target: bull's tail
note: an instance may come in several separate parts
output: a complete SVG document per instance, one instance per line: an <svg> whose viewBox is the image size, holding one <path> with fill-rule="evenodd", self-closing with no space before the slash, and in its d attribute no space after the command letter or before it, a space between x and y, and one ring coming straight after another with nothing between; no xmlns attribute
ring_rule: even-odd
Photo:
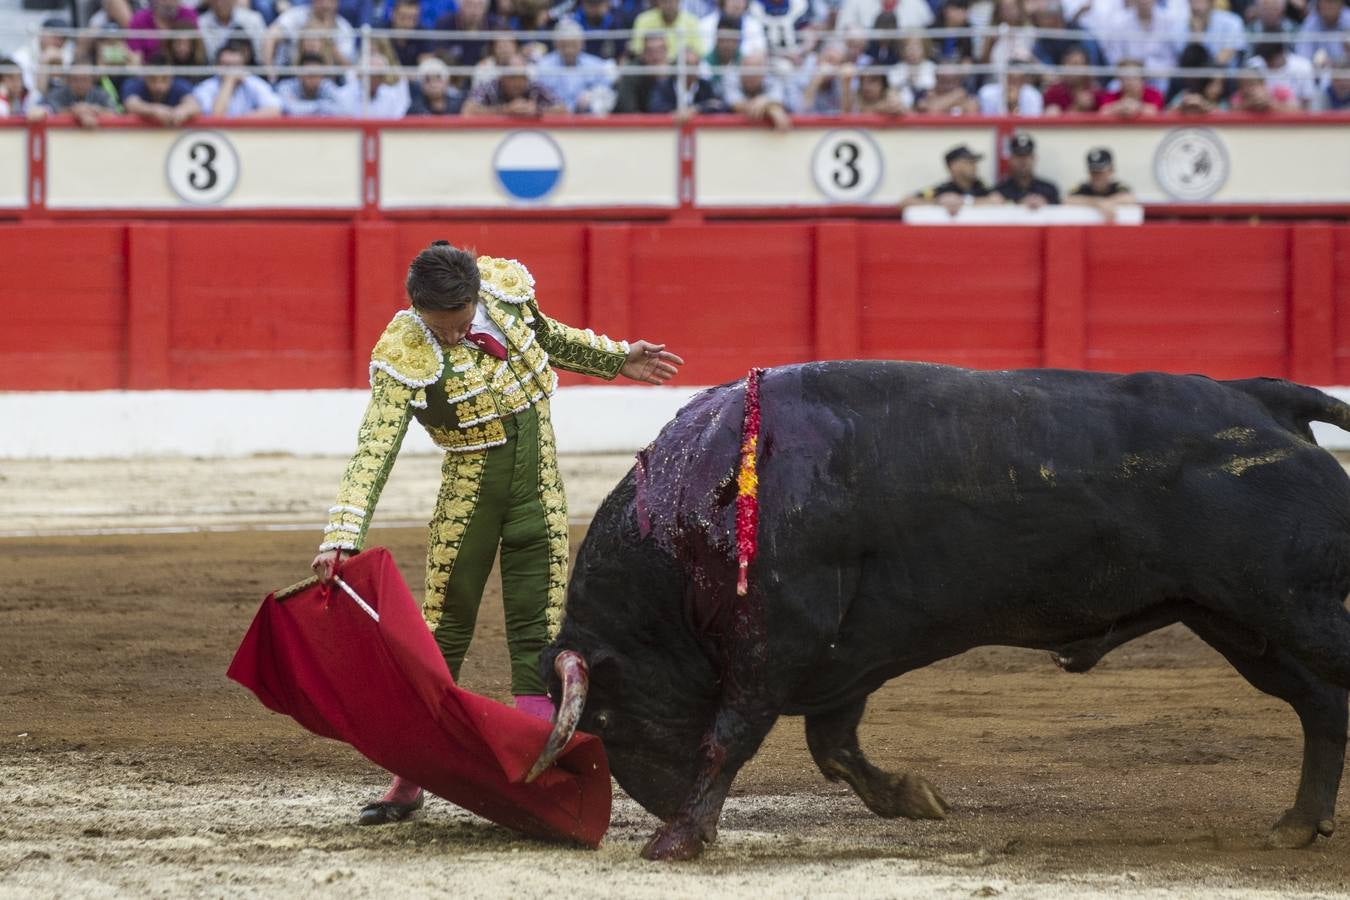
<svg viewBox="0 0 1350 900"><path fill-rule="evenodd" d="M1314 440L1309 423L1315 421L1331 424L1350 432L1350 405L1320 390L1282 379L1268 378L1255 378L1226 382L1230 385L1260 402L1277 421L1286 428L1310 441Z"/></svg>

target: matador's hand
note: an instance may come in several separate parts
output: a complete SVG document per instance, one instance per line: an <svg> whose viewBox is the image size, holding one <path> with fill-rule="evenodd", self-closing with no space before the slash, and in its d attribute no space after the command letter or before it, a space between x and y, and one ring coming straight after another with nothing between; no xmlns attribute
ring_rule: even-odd
<svg viewBox="0 0 1350 900"><path fill-rule="evenodd" d="M336 549L320 552L313 561L311 567L320 581L326 584L331 583L338 560L350 558L353 554L349 551Z"/></svg>
<svg viewBox="0 0 1350 900"><path fill-rule="evenodd" d="M675 375L679 366L685 363L682 358L665 350L665 344L654 344L641 340L630 342L630 349L626 360L620 370L620 374L632 380L648 384L657 385L663 384Z"/></svg>

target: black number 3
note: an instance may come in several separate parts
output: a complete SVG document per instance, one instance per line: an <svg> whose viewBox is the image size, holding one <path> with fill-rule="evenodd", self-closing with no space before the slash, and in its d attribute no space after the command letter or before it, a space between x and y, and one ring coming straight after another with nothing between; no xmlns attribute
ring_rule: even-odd
<svg viewBox="0 0 1350 900"><path fill-rule="evenodd" d="M832 174L832 179L836 186L843 190L848 190L857 186L861 179L861 173L858 167L858 159L860 155L860 147L855 142L845 141L836 145L833 155L835 160L842 163L842 167L836 167Z"/></svg>
<svg viewBox="0 0 1350 900"><path fill-rule="evenodd" d="M191 162L196 164L195 168L191 169L188 174L188 182L191 187L199 191L208 191L215 187L218 181L218 174L213 164L216 160L218 152L214 145L203 141L192 144L189 148L188 154Z"/></svg>

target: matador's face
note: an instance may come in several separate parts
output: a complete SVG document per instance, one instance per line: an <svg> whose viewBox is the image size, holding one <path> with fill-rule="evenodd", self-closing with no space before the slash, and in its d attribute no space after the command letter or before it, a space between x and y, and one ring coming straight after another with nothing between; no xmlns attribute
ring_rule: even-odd
<svg viewBox="0 0 1350 900"><path fill-rule="evenodd" d="M475 299L463 307L453 310L416 310L419 316L439 342L446 347L452 346L463 340L469 330L476 311L478 301Z"/></svg>

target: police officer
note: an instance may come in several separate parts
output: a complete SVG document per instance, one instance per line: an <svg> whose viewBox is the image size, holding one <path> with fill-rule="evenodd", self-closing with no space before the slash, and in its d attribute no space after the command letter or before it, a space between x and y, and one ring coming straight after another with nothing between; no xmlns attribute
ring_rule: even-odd
<svg viewBox="0 0 1350 900"><path fill-rule="evenodd" d="M1082 183L1072 191L1066 202L1070 204L1090 206L1099 210L1108 221L1113 220L1117 206L1132 205L1137 202L1130 188L1115 178L1113 158L1111 151L1103 146L1088 151L1087 158L1088 180Z"/></svg>
<svg viewBox="0 0 1350 900"><path fill-rule="evenodd" d="M919 192L902 202L901 209L913 205L941 205L954 216L961 207L989 201L992 191L978 178L977 165L984 155L975 153L964 143L946 152L944 159L950 176L948 180Z"/></svg>
<svg viewBox="0 0 1350 900"><path fill-rule="evenodd" d="M1012 138L1009 145L1010 153L1007 176L995 186L994 192L1008 202L1021 204L1031 209L1036 209L1048 204L1055 205L1061 203L1060 190L1052 182L1036 177L1034 172L1036 160L1034 139L1024 133L1017 133Z"/></svg>

